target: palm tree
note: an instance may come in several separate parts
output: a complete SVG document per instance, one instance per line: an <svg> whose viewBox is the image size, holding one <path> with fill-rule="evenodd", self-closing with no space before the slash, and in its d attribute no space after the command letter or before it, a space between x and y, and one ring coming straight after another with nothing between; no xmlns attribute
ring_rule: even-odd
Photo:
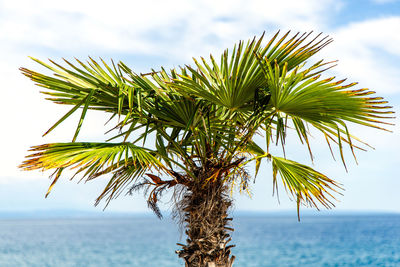
<svg viewBox="0 0 400 267"><path fill-rule="evenodd" d="M107 177L109 182L96 200L96 206L103 199L106 205L122 193L130 194L143 189L147 197L148 206L161 218L161 213L157 204L163 193L167 191L172 191L175 215L186 229L187 241L177 252L187 266L232 266L234 259L230 254L232 246L228 244L232 230L228 213L232 203L232 190L247 191L251 180L255 179L262 160L272 163L272 177L274 190L278 190L278 177L285 189L296 200L298 211L301 204L313 207L332 207L335 192L340 193L340 184L308 166L271 154L269 148L271 143L280 144L284 151L287 130L296 131L300 142L306 144L312 158L309 142L309 127L316 129L324 136L329 148L335 143L344 164L343 147L346 143L353 153L353 148L362 149L365 144L349 133L347 124L352 123L380 129L379 125L392 113L381 97L370 96L375 92L364 89L349 90L357 83L343 85L345 80L334 81L334 77L322 79L320 75L336 63L319 61L312 64L305 62L332 40L318 35L309 41L311 33L279 36L279 31L268 43L263 43L263 37L236 44L232 52L225 51L218 60L212 56L208 60L201 58L190 65L168 71L163 69L145 74L137 74L122 62L108 64L101 59L101 64L90 58L86 63L76 60L76 65L66 60L63 65L50 60L51 64L47 64L37 59L31 58L53 72L53 76L39 73L22 67L21 72L40 86L46 88L47 99L55 103L73 106L71 110L56 122L45 134L50 132L73 113L81 109L81 116L71 142L67 143L52 143L32 147L32 152L20 167L26 170L54 170L52 182L46 196L60 177L64 169L71 169L82 180L88 181L100 177ZM76 141L88 109L102 111L108 114L115 124L110 127L114 134L105 143ZM255 163L255 174L253 179L245 167L250 163ZM265 137L265 144L256 143L253 138L259 134Z"/></svg>

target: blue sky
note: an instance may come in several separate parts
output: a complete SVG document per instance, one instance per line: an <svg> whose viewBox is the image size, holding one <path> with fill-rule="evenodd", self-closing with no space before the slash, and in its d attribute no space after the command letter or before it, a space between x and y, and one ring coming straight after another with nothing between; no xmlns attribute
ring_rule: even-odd
<svg viewBox="0 0 400 267"><path fill-rule="evenodd" d="M359 82L360 88L367 87L388 99L398 115L400 103L400 4L398 0L343 1L337 0L257 1L234 0L226 1L113 1L112 6L110 1L25 1L0 1L0 75L3 100L0 109L2 129L1 136L3 151L0 156L0 211L10 211L66 209L100 211L101 207L93 208L94 199L105 184L106 179L78 185L64 178L45 201L44 195L50 182L47 178L50 173L19 171L16 166L23 160L30 145L70 140L78 118L71 118L49 136L42 139L42 134L65 112L65 108L46 102L36 87L19 73L18 68L22 66L42 70L27 58L32 56L42 59L50 58L59 60L63 57L84 59L90 56L123 61L137 72L146 72L150 69L162 66L171 68L190 63L192 56L207 56L210 52L217 55L226 48L230 48L239 40L246 40L265 31L269 38L279 29L285 30L323 32L335 40L313 59L339 60L339 65L329 74ZM326 145L316 136L312 143L316 159L313 166L318 170L339 181L345 187L344 196L338 196L337 210L388 211L400 212L399 176L400 155L399 122L397 118L391 133L357 127L350 128L353 134L363 139L377 149L357 153L359 165L355 164L350 154L346 152L349 168L347 174L339 161L333 161ZM272 197L272 178L270 165L264 164L253 188L253 198L236 195L235 207L239 210L295 210L295 204L281 191L279 205L276 198ZM104 123L106 119L103 114L90 113L81 131L81 140L103 141ZM133 197L122 197L109 206L108 211L146 211L146 205L141 195ZM293 134L287 150L292 159L303 163L310 164L305 147L301 147Z"/></svg>

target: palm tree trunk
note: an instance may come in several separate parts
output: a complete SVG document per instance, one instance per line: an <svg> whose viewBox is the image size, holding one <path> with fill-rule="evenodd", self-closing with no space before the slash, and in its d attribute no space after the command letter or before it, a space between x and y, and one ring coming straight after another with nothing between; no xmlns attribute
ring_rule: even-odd
<svg viewBox="0 0 400 267"><path fill-rule="evenodd" d="M184 213L184 217L187 239L187 245L177 244L182 246L181 250L177 251L178 256L185 260L185 267L232 267L235 257L230 255L231 249L233 245L227 246L227 243L231 240L229 232L234 230L227 225L233 219L228 217L228 210L232 203L226 191L226 187L218 181L203 184L198 184L191 186L181 202L181 209Z"/></svg>

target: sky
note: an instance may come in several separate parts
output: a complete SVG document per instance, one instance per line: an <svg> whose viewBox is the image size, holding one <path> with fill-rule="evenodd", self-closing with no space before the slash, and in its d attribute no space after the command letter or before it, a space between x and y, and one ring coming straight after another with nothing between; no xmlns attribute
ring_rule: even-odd
<svg viewBox="0 0 400 267"><path fill-rule="evenodd" d="M21 75L18 68L23 66L40 71L45 71L27 57L32 56L43 60L50 58L59 61L63 58L85 60L89 57L120 60L137 72L147 72L160 67L175 68L192 62L192 57L218 55L226 48L231 48L240 40L245 40L261 35L265 30L267 39L277 31L307 32L312 31L330 36L335 41L310 60L339 60L338 65L328 74L358 82L360 88L369 87L390 102L398 115L400 110L400 0L373 0L355 1L333 0L306 0L284 1L267 0L191 1L186 0L154 1L71 1L30 0L12 1L0 0L0 65L1 91L0 120L2 148L0 155L0 212L68 210L102 211L103 206L93 207L94 200L105 185L106 179L78 184L65 178L57 184L48 198L43 198L50 183L49 173L20 171L17 167L24 159L30 146L53 142L66 142L71 140L78 120L76 116L69 119L48 136L42 137L43 133L66 112L65 108L46 101L39 92L40 88ZM394 126L389 127L392 133L359 127L351 127L349 131L375 148L357 152L357 165L348 151L344 154L348 162L348 173L339 160L333 160L327 146L317 136L310 142L317 160L311 163L306 148L298 144L298 139L292 134L286 150L291 159L308 164L344 185L343 197L338 194L335 211L379 211L400 212L400 183L398 167L400 163L400 124L398 118L393 120ZM235 194L235 210L266 211L295 210L296 203L287 198L283 189L280 193L280 202L272 194L272 173L270 164L264 162L256 181L252 186L252 197ZM80 134L80 141L104 141L106 116L101 113L89 112ZM147 212L147 207L142 195L123 196L111 203L105 212Z"/></svg>

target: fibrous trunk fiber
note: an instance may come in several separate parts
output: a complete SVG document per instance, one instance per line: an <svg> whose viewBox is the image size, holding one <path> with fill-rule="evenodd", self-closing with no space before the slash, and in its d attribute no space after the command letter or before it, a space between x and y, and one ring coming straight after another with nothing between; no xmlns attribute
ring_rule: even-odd
<svg viewBox="0 0 400 267"><path fill-rule="evenodd" d="M231 240L229 232L234 230L227 225L233 219L228 217L228 210L232 203L229 197L226 193L226 188L217 182L208 182L210 183L191 186L181 201L180 206L184 215L187 239L187 245L177 244L182 246L181 250L177 251L178 255L185 260L185 267L232 267L235 256L230 256L230 249L234 246L226 244Z"/></svg>

